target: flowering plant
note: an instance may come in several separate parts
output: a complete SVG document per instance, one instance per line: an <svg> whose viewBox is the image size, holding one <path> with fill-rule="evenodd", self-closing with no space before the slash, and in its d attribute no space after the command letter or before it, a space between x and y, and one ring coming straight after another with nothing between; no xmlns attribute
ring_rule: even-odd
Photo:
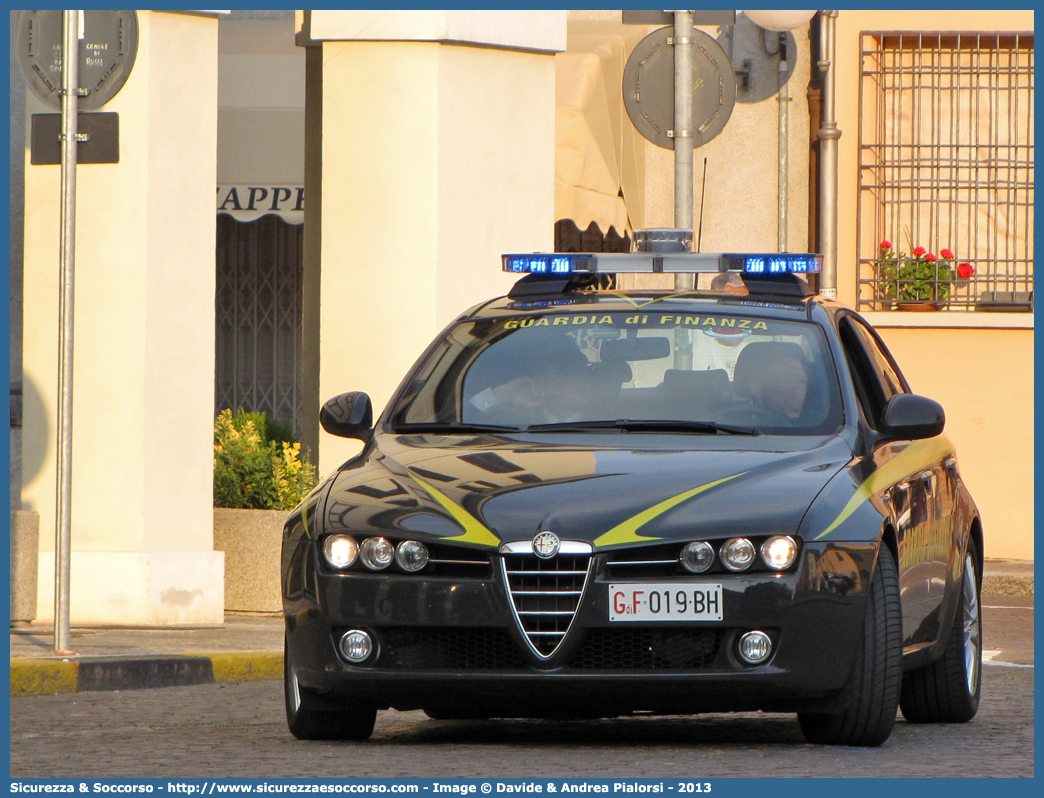
<svg viewBox="0 0 1044 798"><path fill-rule="evenodd" d="M885 240L880 243L878 256L874 263L877 280L878 298L903 302L934 302L948 300L955 280L966 280L974 275L974 268L968 262L957 264L955 254L948 248L941 249L938 256L919 246L912 249L910 255L894 251L891 241Z"/></svg>
<svg viewBox="0 0 1044 798"><path fill-rule="evenodd" d="M316 485L316 467L302 458L299 443L282 439L290 435L289 429L268 419L265 413L245 413L241 410L235 417L230 409L224 409L216 419L214 442L214 493L215 507L250 509L290 510Z"/></svg>

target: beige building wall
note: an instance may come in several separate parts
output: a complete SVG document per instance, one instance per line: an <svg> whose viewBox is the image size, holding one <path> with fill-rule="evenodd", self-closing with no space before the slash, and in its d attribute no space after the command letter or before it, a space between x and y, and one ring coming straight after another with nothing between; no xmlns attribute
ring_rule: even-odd
<svg viewBox="0 0 1044 798"><path fill-rule="evenodd" d="M702 251L778 251L778 167L780 150L778 57L764 52L762 32L739 11L736 27L696 26L718 42L738 67L746 56L754 61L749 90L737 89L737 101L727 124L717 137L694 151L694 231L700 228L702 211ZM629 119L622 99L622 71L632 50L647 35L663 26L623 25L618 11L571 11L569 18L569 51L594 52L603 56L603 70L625 198L634 228L674 227L674 152L648 142L636 132ZM808 247L809 181L809 120L807 90L810 77L809 41L805 30L791 32L797 52L788 59L795 67L783 87L789 110L785 151L788 163L787 200L787 251L804 252Z"/></svg>
<svg viewBox="0 0 1044 798"><path fill-rule="evenodd" d="M310 186L308 212L321 214L319 297L308 295L309 243L306 237L306 314L318 312L319 373L306 371L306 397L310 381L318 386L318 403L350 389L368 392L379 415L404 374L436 334L466 308L508 291L514 280L500 271L500 257L504 252L547 250L553 246L555 75L553 53L565 47L565 12L312 12L300 21L321 51L321 148L322 170L321 209ZM319 472L326 474L360 448L358 443L318 432ZM316 42L318 35L339 39Z"/></svg>
<svg viewBox="0 0 1044 798"><path fill-rule="evenodd" d="M991 329L894 327L882 316L907 314L868 313L902 369L913 390L937 400L946 408L946 434L956 445L960 471L982 514L986 557L1034 559L1034 469L1033 452L1034 430L1033 329Z"/></svg>
<svg viewBox="0 0 1044 798"><path fill-rule="evenodd" d="M216 165L217 21L213 14L138 11L139 49L132 73L120 93L101 110L120 114L120 163L83 165L78 168L74 359L71 620L75 623L170 624L222 622L223 561L212 545L212 484L214 332L214 190ZM58 346L59 166L31 166L27 147L25 173L24 373L27 397L23 426L23 483L20 508L40 512L39 620L53 616ZM28 97L27 138L31 114L51 111L33 96Z"/></svg>
<svg viewBox="0 0 1044 798"><path fill-rule="evenodd" d="M914 390L942 402L947 412L947 432L957 447L961 471L982 513L986 556L1033 559L1034 463L1033 417L1034 413L1033 314L946 311L941 313L877 312L867 314L895 355ZM856 289L860 50L861 31L1033 31L1034 12L995 10L863 11L841 10L837 18L837 59L836 117L842 135L839 141L838 244L838 299L849 305L855 305Z"/></svg>

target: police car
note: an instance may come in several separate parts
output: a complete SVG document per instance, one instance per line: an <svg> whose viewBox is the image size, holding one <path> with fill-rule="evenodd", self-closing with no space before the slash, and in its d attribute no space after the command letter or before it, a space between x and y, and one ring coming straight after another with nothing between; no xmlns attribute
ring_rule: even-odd
<svg viewBox="0 0 1044 798"><path fill-rule="evenodd" d="M657 251L620 254L506 255L502 267L522 277L507 296L476 306L454 321L423 353L375 424L368 395L348 392L326 402L319 419L327 433L364 440L364 450L324 480L287 519L282 546L286 714L291 733L302 739L366 739L379 709L422 710L433 718L584 717L761 710L794 713L810 742L862 746L884 743L900 707L907 722L965 722L975 715L980 695L983 533L979 513L962 480L940 404L913 393L882 340L856 312L813 293L802 275L819 271L815 255L740 255ZM630 272L689 273L700 288L689 291L614 290L607 275Z"/></svg>

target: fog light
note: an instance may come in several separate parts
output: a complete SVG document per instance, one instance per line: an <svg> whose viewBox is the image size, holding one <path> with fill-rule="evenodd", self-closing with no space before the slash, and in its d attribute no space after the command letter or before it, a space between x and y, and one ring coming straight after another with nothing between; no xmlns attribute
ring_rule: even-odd
<svg viewBox="0 0 1044 798"><path fill-rule="evenodd" d="M324 558L331 567L339 570L347 568L353 564L357 558L359 552L359 548L356 542L352 537L345 535L332 535L325 538L322 549Z"/></svg>
<svg viewBox="0 0 1044 798"><path fill-rule="evenodd" d="M342 653L349 662L360 663L369 658L374 648L372 639L366 632L358 630L352 630L343 635L340 642L340 648Z"/></svg>
<svg viewBox="0 0 1044 798"><path fill-rule="evenodd" d="M371 570L381 570L387 567L393 561L395 550L393 546L386 538L377 537L364 540L360 548L360 557L364 565Z"/></svg>
<svg viewBox="0 0 1044 798"><path fill-rule="evenodd" d="M740 657L749 664L759 664L767 660L771 652L772 644L769 636L760 631L751 631L741 636L738 648Z"/></svg>
<svg viewBox="0 0 1044 798"><path fill-rule="evenodd" d="M746 570L753 564L756 553L753 544L745 538L729 539L721 550L720 556L723 564L730 570L736 572Z"/></svg>
<svg viewBox="0 0 1044 798"><path fill-rule="evenodd" d="M683 547L679 558L684 568L692 573L701 573L707 571L714 562L714 549L706 542L701 541L687 544Z"/></svg>
<svg viewBox="0 0 1044 798"><path fill-rule="evenodd" d="M774 536L763 543L760 550L763 562L772 569L781 571L790 567L795 561L797 554L797 545L793 538L786 536Z"/></svg>
<svg viewBox="0 0 1044 798"><path fill-rule="evenodd" d="M398 546L395 553L395 561L405 571L412 573L422 570L427 564L429 560L428 551L422 543L415 541L403 541Z"/></svg>

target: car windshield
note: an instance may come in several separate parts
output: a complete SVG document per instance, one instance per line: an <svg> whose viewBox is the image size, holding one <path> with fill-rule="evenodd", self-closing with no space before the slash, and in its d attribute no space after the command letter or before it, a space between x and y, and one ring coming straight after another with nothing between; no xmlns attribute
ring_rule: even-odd
<svg viewBox="0 0 1044 798"><path fill-rule="evenodd" d="M392 411L391 424L396 431L603 429L679 433L820 435L834 432L843 422L837 380L823 333L816 324L732 313L705 315L664 312L552 313L462 322L450 330L419 366Z"/></svg>

